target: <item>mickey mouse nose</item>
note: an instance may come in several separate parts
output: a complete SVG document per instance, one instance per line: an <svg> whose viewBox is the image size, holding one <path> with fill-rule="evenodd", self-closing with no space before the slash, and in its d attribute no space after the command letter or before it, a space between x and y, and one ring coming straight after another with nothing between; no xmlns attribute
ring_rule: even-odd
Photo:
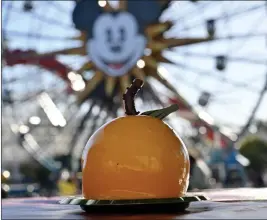
<svg viewBox="0 0 267 220"><path fill-rule="evenodd" d="M117 53L121 52L121 46L111 46L111 51L115 53Z"/></svg>

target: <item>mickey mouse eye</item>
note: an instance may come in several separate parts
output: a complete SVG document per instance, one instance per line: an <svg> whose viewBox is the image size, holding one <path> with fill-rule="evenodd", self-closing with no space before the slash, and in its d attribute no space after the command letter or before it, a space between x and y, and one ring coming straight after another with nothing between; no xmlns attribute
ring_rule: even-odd
<svg viewBox="0 0 267 220"><path fill-rule="evenodd" d="M126 33L126 32L124 27L120 27L119 29L120 35L120 39L121 41L125 41L126 35L125 37Z"/></svg>
<svg viewBox="0 0 267 220"><path fill-rule="evenodd" d="M106 30L107 42L111 43L112 41L112 32L110 28L109 28L107 29Z"/></svg>

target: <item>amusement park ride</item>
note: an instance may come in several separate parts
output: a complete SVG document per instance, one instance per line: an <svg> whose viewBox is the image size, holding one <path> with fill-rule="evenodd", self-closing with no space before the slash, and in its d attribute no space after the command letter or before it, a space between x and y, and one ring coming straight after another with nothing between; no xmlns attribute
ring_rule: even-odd
<svg viewBox="0 0 267 220"><path fill-rule="evenodd" d="M155 107L168 105L173 102L179 106L178 116L188 121L197 132L202 141L208 140L222 147L230 140L236 140L239 135L233 132L225 134L220 123L216 123L210 115L208 105L216 102L216 91L200 88L201 78L211 77L221 83L231 85L237 90L251 90L259 100L245 128L248 128L260 104L266 90L266 85L261 89L251 83L231 80L227 70L228 65L234 63L238 66L257 66L259 71L266 72L266 56L238 55L238 51L247 43L259 40L259 47L263 48L267 33L266 26L262 32L253 26L245 28L246 32L229 34L238 19L258 14L257 18L266 17L266 2L241 2L185 1L152 0L148 1L117 1L116 5L110 1L85 0L67 1L3 1L3 38L2 42L3 68L3 107L7 126L3 126L5 133L12 131L11 139L17 136L17 142L35 159L50 170L57 170L61 168L54 159L55 152L71 155L72 169L78 169L75 165L78 161L85 143L97 127L109 120L121 115L122 103L121 95L135 78L139 78L146 82L137 100L138 105L144 108L149 104ZM178 92L179 88L177 80L194 87L198 92L199 97L197 105L194 105ZM204 64L206 59L213 63L214 69L213 73L190 65L176 58L179 53L187 59L199 58ZM75 36L64 37L51 26L57 26L58 30L67 28L64 22L64 13L73 24L68 27ZM17 15L30 17L29 26L24 22L25 26L15 28L14 23ZM53 50L52 41L65 42L65 48ZM56 10L59 17L51 17L44 13L44 8ZM199 75L194 82L186 77L187 71ZM33 32L35 23L40 25L38 32ZM225 45L230 48L228 52L220 52ZM50 51L41 52L44 44ZM44 35L42 24L47 28ZM228 34L222 34L222 27ZM206 49L200 53L200 46ZM23 43L26 38L27 46ZM262 76L262 81L267 77Z"/></svg>

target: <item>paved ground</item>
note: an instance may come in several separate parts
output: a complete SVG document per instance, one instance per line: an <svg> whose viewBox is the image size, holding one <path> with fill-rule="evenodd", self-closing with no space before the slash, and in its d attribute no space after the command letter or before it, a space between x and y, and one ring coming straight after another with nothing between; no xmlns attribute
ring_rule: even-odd
<svg viewBox="0 0 267 220"><path fill-rule="evenodd" d="M105 213L95 214L90 214L86 213L80 209L79 205L61 205L57 203L63 198L40 198L18 199L7 199L2 201L2 218L5 219L88 219L92 220L97 219L171 219L240 219L266 219L267 213L267 202L256 198L260 196L263 198L267 199L267 188L260 189L244 188L246 189L222 190L205 191L198 193L210 197L211 201L192 202L187 210L181 213L169 213L157 214L153 213L141 214L134 213L122 214L109 214Z"/></svg>

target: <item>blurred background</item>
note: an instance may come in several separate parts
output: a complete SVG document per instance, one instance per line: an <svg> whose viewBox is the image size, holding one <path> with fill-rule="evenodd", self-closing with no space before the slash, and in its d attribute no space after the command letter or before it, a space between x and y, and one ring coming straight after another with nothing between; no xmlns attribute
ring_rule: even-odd
<svg viewBox="0 0 267 220"><path fill-rule="evenodd" d="M135 100L138 111L150 110L175 103L179 105L179 111L169 116L166 121L174 128L184 141L189 151L191 164L190 191L216 188L253 187L265 187L267 182L267 1L261 1L128 1L96 1L92 0L62 1L19 1L3 0L2 5L2 135L2 198L12 197L72 195L81 193L81 173L80 160L83 148L89 138L96 129L107 121L124 114L120 96L135 76L145 80L145 87ZM99 35L92 28L96 19L104 13L109 13L113 11L127 11L135 17L139 32L134 34L141 39L145 38L147 43L144 48L129 38L127 26L120 33L121 41L109 48L112 36L117 34L113 24L98 23ZM142 49L142 54L123 72L119 72L120 65L117 56L128 42ZM97 62L96 51L88 49L88 44L100 45L102 37L101 33L109 38L103 47L113 53L107 58L112 65L103 67ZM106 27L110 28L110 32L101 31Z"/></svg>

